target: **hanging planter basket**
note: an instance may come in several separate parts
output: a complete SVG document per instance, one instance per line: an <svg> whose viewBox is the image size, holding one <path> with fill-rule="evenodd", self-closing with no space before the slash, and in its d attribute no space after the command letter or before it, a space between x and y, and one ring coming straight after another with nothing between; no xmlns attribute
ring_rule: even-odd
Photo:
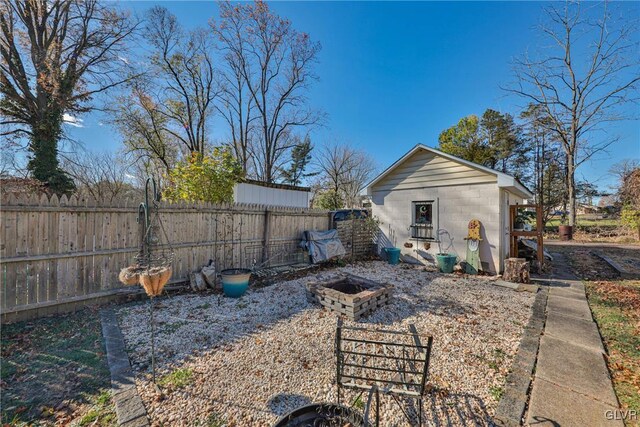
<svg viewBox="0 0 640 427"><path fill-rule="evenodd" d="M139 277L140 273L145 269L137 265L132 265L122 269L119 274L119 278L120 282L127 286L131 286L135 285L139 283Z"/></svg>
<svg viewBox="0 0 640 427"><path fill-rule="evenodd" d="M172 268L169 266L163 266L159 267L155 267L144 270L139 275L139 283L145 290L148 296L153 297L160 295L164 287L171 277L172 273Z"/></svg>

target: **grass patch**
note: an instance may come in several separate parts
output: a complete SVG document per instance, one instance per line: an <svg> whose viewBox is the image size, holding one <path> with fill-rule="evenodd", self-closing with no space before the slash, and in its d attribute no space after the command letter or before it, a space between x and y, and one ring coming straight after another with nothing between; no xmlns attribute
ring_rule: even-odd
<svg viewBox="0 0 640 427"><path fill-rule="evenodd" d="M177 389L185 387L193 382L193 371L188 368L180 368L162 377L158 381L158 385L168 388Z"/></svg>
<svg viewBox="0 0 640 427"><path fill-rule="evenodd" d="M117 419L115 411L111 401L111 395L107 390L98 396L95 401L95 405L79 420L78 425L81 426L99 426L103 427L112 426L117 424Z"/></svg>
<svg viewBox="0 0 640 427"><path fill-rule="evenodd" d="M497 372L500 371L501 366L503 366L505 361L506 353L502 349L496 348L492 352L491 356L487 357L480 355L475 355L478 359L486 363L489 367Z"/></svg>
<svg viewBox="0 0 640 427"><path fill-rule="evenodd" d="M1 353L2 360L0 373L3 391L0 398L1 423L12 425L45 425L78 423L86 416L98 421L95 425L115 425L107 415L112 407L109 396L103 393L110 388L110 378L101 331L101 324L96 311L87 309L76 313L2 326ZM91 413L99 407L100 414Z"/></svg>
<svg viewBox="0 0 640 427"><path fill-rule="evenodd" d="M360 410L364 410L365 406L364 402L361 395L359 395L355 400L352 405L354 407Z"/></svg>
<svg viewBox="0 0 640 427"><path fill-rule="evenodd" d="M198 309L202 309L204 310L210 308L212 306L211 303L207 303L203 304L194 308Z"/></svg>
<svg viewBox="0 0 640 427"><path fill-rule="evenodd" d="M578 215L577 220L577 226L584 226L586 227L593 226L616 227L621 225L620 220L615 218L590 219L582 218L581 219ZM551 218L546 224L547 227L557 227L562 224L560 218Z"/></svg>
<svg viewBox="0 0 640 427"><path fill-rule="evenodd" d="M640 413L640 287L640 281L600 281L596 282L586 282L589 304L597 323L607 349L608 355L607 362L612 375L615 390L623 410L634 410ZM640 420L628 420L624 420L627 426L640 426Z"/></svg>
<svg viewBox="0 0 640 427"><path fill-rule="evenodd" d="M197 420L194 424L195 427L222 427L226 426L226 422L224 418L219 414L214 412L208 415L206 419L202 420Z"/></svg>
<svg viewBox="0 0 640 427"><path fill-rule="evenodd" d="M167 323L162 326L162 332L168 334L172 334L177 331L183 326L187 325L190 322L184 321L176 321L178 322L171 323Z"/></svg>
<svg viewBox="0 0 640 427"><path fill-rule="evenodd" d="M492 397L497 401L499 401L501 398L504 392L503 388L499 386L493 386L489 388L489 391Z"/></svg>

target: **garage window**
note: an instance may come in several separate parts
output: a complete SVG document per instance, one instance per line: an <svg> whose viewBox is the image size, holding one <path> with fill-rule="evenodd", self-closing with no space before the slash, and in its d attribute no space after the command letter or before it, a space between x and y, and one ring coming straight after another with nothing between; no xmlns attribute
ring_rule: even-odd
<svg viewBox="0 0 640 427"><path fill-rule="evenodd" d="M426 201L416 201L412 202L412 213L411 238L433 240L437 229L437 200L430 200Z"/></svg>

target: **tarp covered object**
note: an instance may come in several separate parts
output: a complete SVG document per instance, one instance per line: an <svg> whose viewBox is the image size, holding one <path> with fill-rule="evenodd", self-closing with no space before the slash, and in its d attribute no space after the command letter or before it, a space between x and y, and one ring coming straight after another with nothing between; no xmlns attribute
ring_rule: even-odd
<svg viewBox="0 0 640 427"><path fill-rule="evenodd" d="M303 234L303 239L300 245L302 248L308 251L314 264L320 262L328 260L334 257L341 256L346 254L345 248L339 240L337 230L333 229L334 230L322 231L305 231Z"/></svg>

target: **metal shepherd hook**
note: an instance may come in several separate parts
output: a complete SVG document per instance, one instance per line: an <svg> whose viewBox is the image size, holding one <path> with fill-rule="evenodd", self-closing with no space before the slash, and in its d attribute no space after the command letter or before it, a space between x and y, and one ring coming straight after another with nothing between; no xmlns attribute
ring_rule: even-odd
<svg viewBox="0 0 640 427"><path fill-rule="evenodd" d="M142 258L148 266L151 262L151 246L154 241L153 231L151 225L151 219L149 213L149 195L150 185L152 185L152 198L153 208L157 208L157 204L161 196L156 182L154 178L147 178L145 185L145 201L139 205L137 222L143 224L145 232L143 236L142 249ZM156 383L155 354L155 326L154 311L155 307L154 298L150 296L149 303L151 338L151 358L153 382Z"/></svg>

